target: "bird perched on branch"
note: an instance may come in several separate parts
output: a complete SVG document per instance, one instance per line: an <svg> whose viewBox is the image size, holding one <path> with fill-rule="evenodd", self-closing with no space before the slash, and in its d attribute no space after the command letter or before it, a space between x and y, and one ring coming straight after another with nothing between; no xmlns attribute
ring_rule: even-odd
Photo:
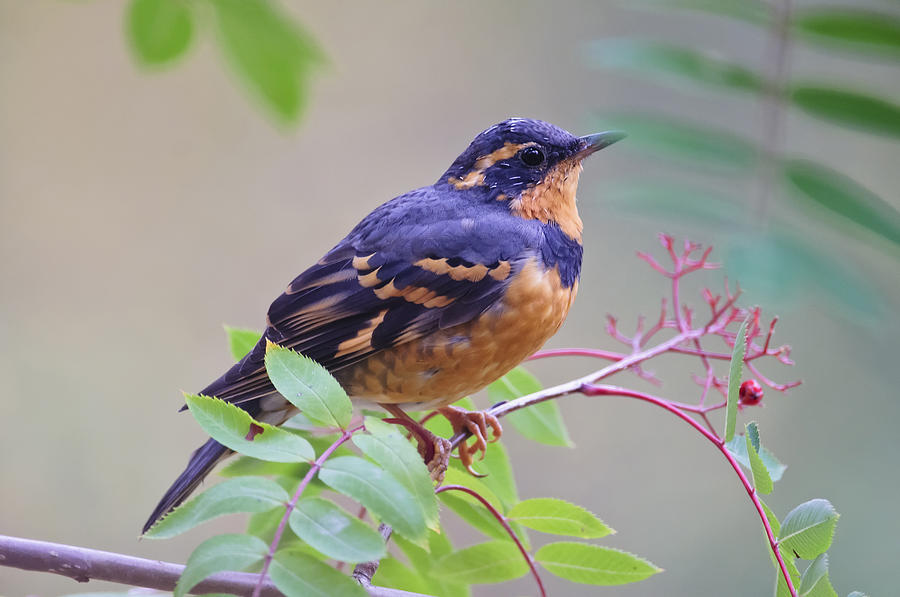
<svg viewBox="0 0 900 597"><path fill-rule="evenodd" d="M543 121L515 118L496 124L479 134L436 183L398 196L375 209L315 264L295 278L269 308L265 333L251 352L201 392L240 406L258 420L281 425L297 410L277 392L267 376L264 363L267 341L294 349L319 362L332 373L352 398L380 404L414 434L433 477L441 479L449 458L450 442L431 433L404 411L437 409L450 420L455 431L468 430L475 436L472 446L460 445L459 456L469 471L474 453L485 450L489 427L496 441L502 430L492 414L465 411L450 405L501 377L544 344L560 327L576 295L582 259L582 223L576 208L576 190L584 158L624 137L619 131L578 137ZM192 455L187 467L162 498L145 525L144 531L184 500L229 450L212 438Z"/></svg>

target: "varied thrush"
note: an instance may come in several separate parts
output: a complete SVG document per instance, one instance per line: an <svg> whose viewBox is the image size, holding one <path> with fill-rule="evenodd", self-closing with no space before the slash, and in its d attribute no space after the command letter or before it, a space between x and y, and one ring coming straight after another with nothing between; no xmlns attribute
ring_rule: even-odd
<svg viewBox="0 0 900 597"><path fill-rule="evenodd" d="M486 413L468 412L449 405L497 380L544 344L559 329L576 295L582 260L582 223L576 207L576 190L584 158L624 137L619 131L578 137L543 121L513 118L482 131L434 184L400 195L376 208L319 261L295 278L269 308L264 336L249 354L200 392L240 406L258 420L281 425L297 410L277 392L265 373L264 358L268 341L294 349L325 366L354 400L378 403L414 432L434 478L441 478L446 467L451 444L432 434L406 414L405 410L439 409L457 431L470 430L476 439L472 446L460 445L459 456L468 468L476 451L484 451L489 426L495 439L502 433L497 419ZM144 531L184 500L229 450L211 438L192 455L186 469L168 490L146 522Z"/></svg>

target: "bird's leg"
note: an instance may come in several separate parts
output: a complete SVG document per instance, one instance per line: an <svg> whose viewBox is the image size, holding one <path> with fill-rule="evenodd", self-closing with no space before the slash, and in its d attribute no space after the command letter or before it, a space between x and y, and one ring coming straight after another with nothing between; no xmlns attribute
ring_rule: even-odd
<svg viewBox="0 0 900 597"><path fill-rule="evenodd" d="M480 460L483 460L486 453L487 443L496 441L502 436L502 428L497 417L486 411L467 411L461 408L453 406L445 406L437 410L450 422L455 434L463 432L470 432L475 440L470 447L464 442L459 445L458 449L460 460L470 474L479 477L483 476L472 469L473 455L481 452ZM493 439L487 440L488 427L492 430Z"/></svg>
<svg viewBox="0 0 900 597"><path fill-rule="evenodd" d="M419 451L425 462L432 480L439 484L443 482L444 474L448 467L451 448L450 441L436 435L410 416L401 408L395 404L380 404L385 409L396 417L384 421L404 426L416 439Z"/></svg>

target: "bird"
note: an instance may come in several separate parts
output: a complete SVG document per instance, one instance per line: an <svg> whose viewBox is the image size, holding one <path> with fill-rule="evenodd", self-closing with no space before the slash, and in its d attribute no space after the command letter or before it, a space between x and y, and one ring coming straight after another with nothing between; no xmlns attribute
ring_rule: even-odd
<svg viewBox="0 0 900 597"><path fill-rule="evenodd" d="M265 331L256 347L199 393L239 406L259 421L279 425L298 412L295 407L279 394L267 376L263 357L270 342L296 351L324 365L354 401L379 404L414 435L434 480L441 481L449 457L450 443L427 430L405 411L436 410L449 419L455 433L468 429L475 443L458 447L460 460L471 471L472 456L485 450L489 430L494 442L503 433L498 420L487 412L468 412L451 404L489 385L539 349L560 328L576 296L581 271L583 225L576 206L576 192L584 158L624 138L623 132L610 131L579 137L544 121L511 117L480 132L435 183L397 196L372 211L316 263L298 275L268 309ZM211 438L190 456L188 465L159 501L143 528L144 533L187 498L217 463L232 452Z"/></svg>

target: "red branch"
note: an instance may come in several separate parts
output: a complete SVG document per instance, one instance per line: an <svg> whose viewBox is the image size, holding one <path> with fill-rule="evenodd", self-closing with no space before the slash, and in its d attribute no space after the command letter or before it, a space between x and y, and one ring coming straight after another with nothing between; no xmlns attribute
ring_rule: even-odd
<svg viewBox="0 0 900 597"><path fill-rule="evenodd" d="M506 517L501 513L487 500L476 491L470 488L459 485L445 485L436 489L435 493L438 494L450 490L460 491L468 494L474 497L484 505L503 527L515 543L527 563L540 591L541 597L546 597L546 592L541 579L535 566L533 559L510 526Z"/></svg>
<svg viewBox="0 0 900 597"><path fill-rule="evenodd" d="M709 418L709 413L724 408L726 401L707 402L712 390L727 398L728 377L717 375L714 362L730 362L738 325L749 318L744 365L749 374L774 391L783 392L798 385L800 381L779 383L762 374L757 364L766 357L786 365L792 365L789 346L771 347L777 316L763 328L760 308L747 309L736 306L741 288L732 291L726 279L722 296L704 288L701 295L708 308L708 316L701 326L694 311L681 301L681 280L686 274L719 266L708 261L711 250L687 241L679 253L671 236L660 235L660 242L672 263L671 271L647 253L637 253L654 270L670 280L671 306L663 298L660 314L653 326L644 332L644 318L639 316L634 334L630 336L620 331L617 318L607 317L607 332L615 340L629 347L630 352L623 353L594 349L571 348L543 351L532 355L532 359L566 356L581 356L610 361L608 365L580 378L493 406L488 412L498 417L535 404L569 395L619 395L650 402L667 410L687 422L716 446L729 462L748 494L763 524L769 543L791 594L796 597L797 593L778 548L777 541L753 486L725 445ZM599 381L627 370L653 382L659 381L642 368L646 362L664 353L698 357L704 373L693 377L701 389L697 404L690 404L663 399L646 393L610 385L598 385ZM728 351L710 350L703 345L710 338L722 343ZM671 337L651 345L650 341L665 330L671 330ZM455 447L469 435L460 432L450 442ZM754 400L738 404L741 408L760 403L758 394Z"/></svg>

